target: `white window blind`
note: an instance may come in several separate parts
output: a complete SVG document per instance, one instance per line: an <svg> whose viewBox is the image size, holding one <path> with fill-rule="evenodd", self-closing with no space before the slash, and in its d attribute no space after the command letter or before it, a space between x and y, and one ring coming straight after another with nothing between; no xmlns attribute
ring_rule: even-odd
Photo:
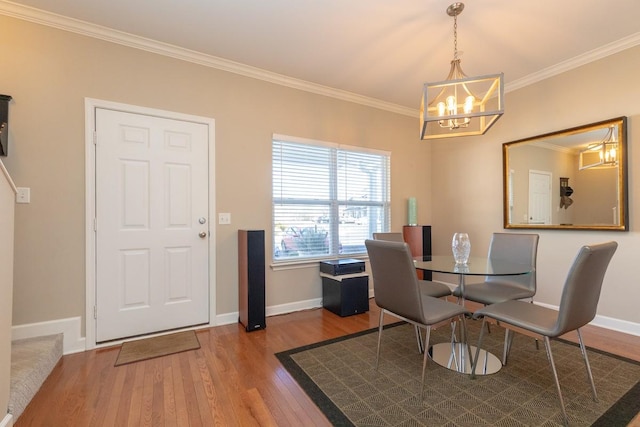
<svg viewBox="0 0 640 427"><path fill-rule="evenodd" d="M286 261L346 256L367 253L363 242L372 236L373 232L389 231L390 191L389 175L390 163L389 154L363 150L353 147L341 147L333 144L300 142L292 138L274 137L272 149L273 221L273 261Z"/></svg>

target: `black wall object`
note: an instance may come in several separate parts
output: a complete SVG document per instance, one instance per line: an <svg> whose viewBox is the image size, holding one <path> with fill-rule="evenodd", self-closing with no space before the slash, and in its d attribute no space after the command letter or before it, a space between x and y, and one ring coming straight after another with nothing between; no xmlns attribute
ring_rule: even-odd
<svg viewBox="0 0 640 427"><path fill-rule="evenodd" d="M405 225L403 228L403 237L405 241L409 246L413 256L416 257L432 256L431 231L431 226L425 225L414 225L416 226ZM432 280L432 272L428 271L418 271L418 278L426 280Z"/></svg>
<svg viewBox="0 0 640 427"><path fill-rule="evenodd" d="M0 156L8 156L8 110L9 101L11 101L12 97L8 95L0 95Z"/></svg>
<svg viewBox="0 0 640 427"><path fill-rule="evenodd" d="M265 230L238 230L238 257L239 279L239 321L245 328L247 332L266 328L265 285Z"/></svg>

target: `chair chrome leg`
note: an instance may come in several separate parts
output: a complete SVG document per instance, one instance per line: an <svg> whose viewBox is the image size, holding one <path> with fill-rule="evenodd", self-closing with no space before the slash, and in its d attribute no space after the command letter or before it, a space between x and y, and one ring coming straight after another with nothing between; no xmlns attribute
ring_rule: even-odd
<svg viewBox="0 0 640 427"><path fill-rule="evenodd" d="M587 353L583 341L580 329L576 330L579 340L580 348L586 368L589 380L591 385L594 401L598 402L598 399L592 373L588 359Z"/></svg>
<svg viewBox="0 0 640 427"><path fill-rule="evenodd" d="M462 328L461 335L465 337L462 345L466 348L467 354L469 358L469 365L473 367L474 361L473 355L471 353L471 349L468 343L468 338L466 320L464 313L459 317L461 318ZM466 371L466 364L465 360L461 357L461 361L464 371Z"/></svg>
<svg viewBox="0 0 640 427"><path fill-rule="evenodd" d="M421 382L421 389L420 394L421 400L424 396L424 386L426 370L427 363L428 357L428 351L425 350L423 354L423 362ZM431 327L427 325L426 329L425 342L424 341L425 348L428 348L430 337Z"/></svg>
<svg viewBox="0 0 640 427"><path fill-rule="evenodd" d="M418 347L419 353L423 353L425 350L421 334L420 329L417 325L414 325L415 333Z"/></svg>
<svg viewBox="0 0 640 427"><path fill-rule="evenodd" d="M484 332L486 320L486 318L483 318L483 323L480 329L480 332L477 345L476 348L476 353L474 358L473 359L471 374L471 379L475 379L475 377L476 369L479 358L480 349L481 349L482 340Z"/></svg>
<svg viewBox="0 0 640 427"><path fill-rule="evenodd" d="M537 337L535 339L536 350L539 350L539 341ZM533 296L530 301L531 305L532 304L534 303Z"/></svg>
<svg viewBox="0 0 640 427"><path fill-rule="evenodd" d="M454 367L456 371L460 371L460 367L457 355L456 348L456 342L452 341L451 342L451 349L449 358L447 364L447 366L450 370L452 366Z"/></svg>
<svg viewBox="0 0 640 427"><path fill-rule="evenodd" d="M452 320L451 323L451 330L452 328L451 335L451 342L454 343L456 342L456 330L457 322Z"/></svg>
<svg viewBox="0 0 640 427"><path fill-rule="evenodd" d="M486 324L488 334L489 333L491 333L490 324L490 322L487 322ZM499 326L499 324L500 324L498 320L496 320L496 325ZM486 305L488 304L484 304L484 307L488 306Z"/></svg>
<svg viewBox="0 0 640 427"><path fill-rule="evenodd" d="M509 328L505 328L505 336L503 354L503 359L502 363L504 367L507 363L508 355L510 353L510 349L512 345L514 334ZM536 341L537 343L537 338Z"/></svg>
<svg viewBox="0 0 640 427"><path fill-rule="evenodd" d="M504 367L507 363L507 359L509 348L510 347L508 343L510 336L510 330L509 328L505 328L504 348L503 349L503 358L502 363Z"/></svg>
<svg viewBox="0 0 640 427"><path fill-rule="evenodd" d="M381 342L381 337L383 329L383 327L384 309L381 309L380 312L379 322L378 333L377 349L376 356L375 370L378 371Z"/></svg>
<svg viewBox="0 0 640 427"><path fill-rule="evenodd" d="M545 336L544 341L547 354L555 381L559 399L562 412L564 420L564 424L568 426L569 422L568 421L568 417L566 412L562 394L557 373L556 369L551 350L550 342L549 337Z"/></svg>

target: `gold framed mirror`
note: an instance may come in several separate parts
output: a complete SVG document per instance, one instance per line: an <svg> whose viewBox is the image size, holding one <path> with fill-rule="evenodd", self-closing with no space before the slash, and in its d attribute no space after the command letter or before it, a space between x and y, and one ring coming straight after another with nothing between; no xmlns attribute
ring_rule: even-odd
<svg viewBox="0 0 640 427"><path fill-rule="evenodd" d="M503 205L504 229L560 229L628 231L627 150L627 121L626 116L527 138L503 144Z"/></svg>

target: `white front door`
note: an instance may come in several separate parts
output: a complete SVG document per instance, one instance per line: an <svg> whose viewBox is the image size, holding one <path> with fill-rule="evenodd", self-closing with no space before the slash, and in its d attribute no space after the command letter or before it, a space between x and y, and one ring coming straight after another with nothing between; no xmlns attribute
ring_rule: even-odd
<svg viewBox="0 0 640 427"><path fill-rule="evenodd" d="M529 170L529 196L528 223L533 224L551 224L551 181L552 175L550 172Z"/></svg>
<svg viewBox="0 0 640 427"><path fill-rule="evenodd" d="M96 341L100 342L205 323L209 323L209 269L208 240L209 236L208 189L208 128L205 124L100 108L95 109L96 152L95 179L96 191Z"/></svg>

